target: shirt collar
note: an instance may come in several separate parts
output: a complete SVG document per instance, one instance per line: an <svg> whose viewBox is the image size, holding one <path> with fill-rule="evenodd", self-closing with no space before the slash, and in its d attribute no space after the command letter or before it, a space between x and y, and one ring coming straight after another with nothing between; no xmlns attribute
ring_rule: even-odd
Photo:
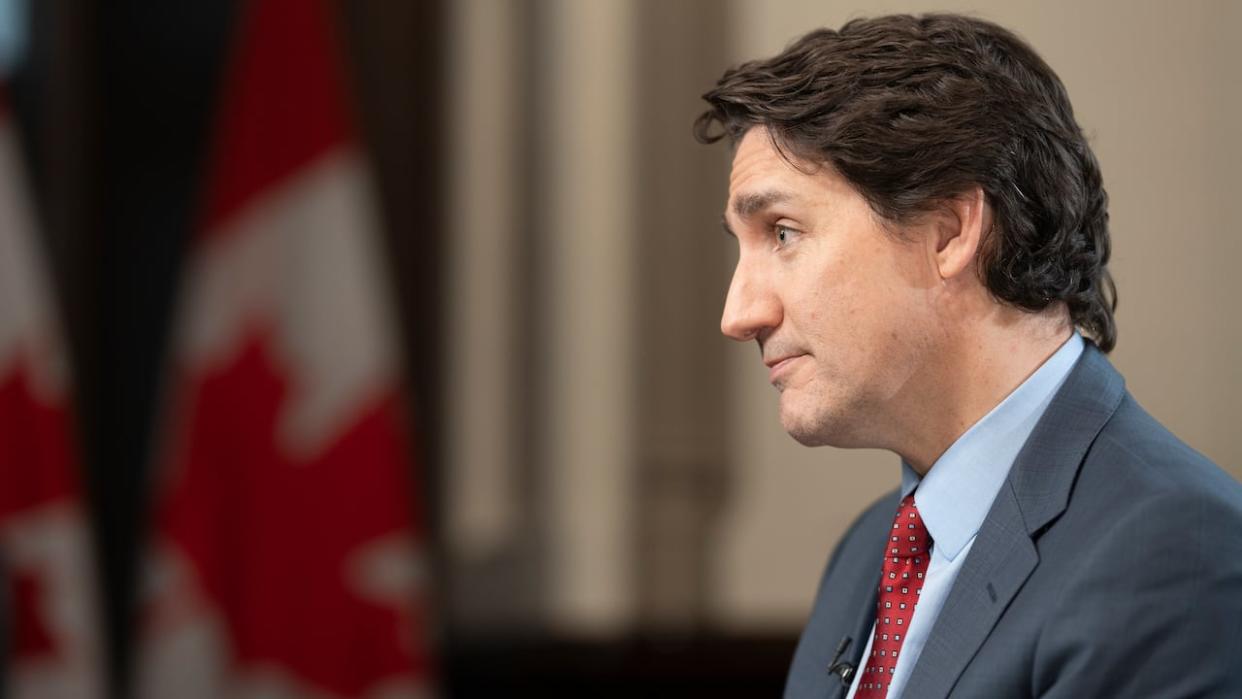
<svg viewBox="0 0 1242 699"><path fill-rule="evenodd" d="M915 503L934 543L933 551L952 561L977 533L1008 473L1016 456L1083 351L1083 339L1075 332L1048 360L1000 403L956 440L922 477L902 460L902 497L915 491Z"/></svg>

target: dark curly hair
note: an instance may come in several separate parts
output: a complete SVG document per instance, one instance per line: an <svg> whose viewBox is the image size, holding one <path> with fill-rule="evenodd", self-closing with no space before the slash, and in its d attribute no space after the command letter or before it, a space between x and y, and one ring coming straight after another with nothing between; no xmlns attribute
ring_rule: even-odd
<svg viewBox="0 0 1242 699"><path fill-rule="evenodd" d="M1074 115L1064 86L1048 65L1023 40L994 23L958 15L888 16L850 21L839 30L811 31L774 58L748 62L727 71L712 90L702 96L711 106L695 121L695 138L706 144L728 137L735 143L753 126L766 127L778 148L807 161L829 163L863 195L873 210L887 221L904 224L978 184L994 212L994 227L981 244L979 274L994 298L1032 312L1059 301L1067 303L1073 323L1107 353L1115 346L1116 289L1107 268L1110 252L1107 201L1098 164Z"/></svg>

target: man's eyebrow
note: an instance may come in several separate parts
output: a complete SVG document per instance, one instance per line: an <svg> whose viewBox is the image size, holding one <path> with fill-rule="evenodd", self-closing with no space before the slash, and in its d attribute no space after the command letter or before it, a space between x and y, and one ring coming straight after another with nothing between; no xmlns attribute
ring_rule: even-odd
<svg viewBox="0 0 1242 699"><path fill-rule="evenodd" d="M792 197L786 192L774 190L739 195L733 202L733 210L736 216L743 219L748 218L774 204L786 201Z"/></svg>

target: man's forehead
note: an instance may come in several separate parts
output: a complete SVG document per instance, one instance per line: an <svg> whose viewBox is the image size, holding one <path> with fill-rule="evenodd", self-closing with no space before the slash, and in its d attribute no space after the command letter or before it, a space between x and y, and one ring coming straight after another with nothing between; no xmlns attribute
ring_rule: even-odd
<svg viewBox="0 0 1242 699"><path fill-rule="evenodd" d="M767 130L760 127L754 127L746 133L738 143L734 153L730 175L729 187L731 195L745 191L771 188L776 183L784 183L788 189L808 177L812 177L823 169L820 165L805 161L777 145Z"/></svg>
<svg viewBox="0 0 1242 699"><path fill-rule="evenodd" d="M790 188L791 183L786 181L787 177L797 173L773 146L766 130L752 128L740 141L735 153L730 174L728 212L740 218L745 218L773 204L787 200L791 197Z"/></svg>
<svg viewBox="0 0 1242 699"><path fill-rule="evenodd" d="M748 130L738 142L734 152L731 171L730 182L731 188L739 178L747 176L757 170L766 170L778 165L777 161L782 159L780 154L767 130L759 127L755 127Z"/></svg>
<svg viewBox="0 0 1242 699"><path fill-rule="evenodd" d="M729 192L726 215L742 219L775 205L785 203L797 205L828 201L847 195L850 188L832 166L826 163L812 163L793 156L776 145L766 129L754 126L738 143L730 175Z"/></svg>

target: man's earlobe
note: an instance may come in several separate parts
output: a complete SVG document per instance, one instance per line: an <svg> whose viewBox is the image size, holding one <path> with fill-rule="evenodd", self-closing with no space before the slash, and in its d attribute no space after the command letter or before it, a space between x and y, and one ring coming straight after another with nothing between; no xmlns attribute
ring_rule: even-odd
<svg viewBox="0 0 1242 699"><path fill-rule="evenodd" d="M976 186L947 201L937 220L935 259L941 279L948 280L972 269L984 236L991 222L991 214L982 187Z"/></svg>

